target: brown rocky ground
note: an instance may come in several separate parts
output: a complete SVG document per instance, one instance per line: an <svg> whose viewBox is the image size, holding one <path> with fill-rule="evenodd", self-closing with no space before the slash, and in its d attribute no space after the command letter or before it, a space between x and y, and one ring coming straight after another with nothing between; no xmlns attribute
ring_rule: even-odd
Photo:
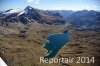
<svg viewBox="0 0 100 66"><path fill-rule="evenodd" d="M2 57L5 62L6 62L8 66L57 66L57 64L47 65L49 64L40 64L40 57L44 57L46 51L47 50L43 49L43 46L46 40L46 38L45 40L46 36L52 33L57 33L61 32L62 28L62 27L51 26L45 25L41 25L37 23L33 23L33 24L27 26L29 27L25 29L27 29L27 34L21 34L19 33L24 31L24 29L20 28L15 28L17 29L12 28L15 26L11 27L10 25L11 28L14 32L11 32L6 34L6 33L2 36L0 36L0 57ZM17 33L15 33L16 29L17 31ZM8 28L10 27L7 27L4 29ZM5 31L3 32L7 32L9 31Z"/></svg>
<svg viewBox="0 0 100 66"><path fill-rule="evenodd" d="M27 32L28 33L23 36L20 35L21 30L22 31L20 28L16 28L10 27L13 31L14 28L15 31L14 31L10 34L5 34L7 35L0 36L0 55L3 59L8 65L9 66L69 66L67 65L72 66L99 66L100 60L100 31L83 31L73 30L69 31L72 33L71 41L62 48L57 55L57 57L74 57L74 58L78 56L83 57L81 56L87 57L89 56L90 57L94 56L95 58L95 63L93 64L74 64L76 63L69 64L71 63L67 64L40 64L39 58L44 56L46 51L47 50L43 49L43 46L46 40L46 36L50 34L57 33L61 33L63 31L63 27L55 26L41 25L36 23L32 23L34 24L28 25ZM16 31L17 29L17 33L14 32Z"/></svg>
<svg viewBox="0 0 100 66"><path fill-rule="evenodd" d="M81 64L75 63L69 63L69 66L100 66L100 31L84 31L72 30L70 31L72 34L71 41L63 47L61 51L59 52L57 56L60 57L71 57L77 59L76 57L91 57L89 58L94 57L95 59L93 60L95 60L94 64L90 63L79 63Z"/></svg>

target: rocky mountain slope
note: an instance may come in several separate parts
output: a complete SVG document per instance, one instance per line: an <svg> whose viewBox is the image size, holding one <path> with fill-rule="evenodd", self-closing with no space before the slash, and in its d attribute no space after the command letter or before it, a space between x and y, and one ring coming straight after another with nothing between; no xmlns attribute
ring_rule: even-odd
<svg viewBox="0 0 100 66"><path fill-rule="evenodd" d="M4 12L0 15L0 18L1 22L10 22L15 23L22 22L20 23L26 24L31 23L33 21L37 21L38 23L45 24L50 24L61 23L65 23L65 21L62 16L58 13L54 13L42 10L39 10L34 8L30 6L27 6L24 10L18 9L10 9Z"/></svg>

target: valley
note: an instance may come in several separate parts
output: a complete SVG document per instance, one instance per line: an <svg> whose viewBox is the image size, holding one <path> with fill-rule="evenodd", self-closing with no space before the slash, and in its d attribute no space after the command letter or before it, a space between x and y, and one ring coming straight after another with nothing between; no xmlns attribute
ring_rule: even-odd
<svg viewBox="0 0 100 66"><path fill-rule="evenodd" d="M92 11L92 10L90 11L86 10L74 12L75 11L48 11L36 9L30 6L27 6L25 9L21 10L17 9L17 10L10 9L0 14L0 57L6 62L8 66L99 66L100 64L100 29L100 12ZM63 63L57 64L59 63L50 64L44 63L40 63L40 57L44 57L46 56L48 52L54 51L56 50L57 50L56 53L54 53L53 57L60 58L65 57L63 58L74 57L72 58L81 57L94 57L95 59L94 65L93 63L78 63L80 64L74 63ZM47 40L47 37L52 34L59 37L53 37L52 41L54 41L54 45L52 42L51 44L47 43L51 46L46 47L45 44L46 44ZM70 33L71 34L70 41L69 41L66 32ZM56 46L55 50L52 48ZM46 48L50 47L49 48L51 49L45 49ZM66 42L67 40L68 40L68 42ZM45 47L44 49L44 45ZM51 56L50 58L52 58ZM67 17L64 17L65 16ZM65 34L62 34L63 33Z"/></svg>

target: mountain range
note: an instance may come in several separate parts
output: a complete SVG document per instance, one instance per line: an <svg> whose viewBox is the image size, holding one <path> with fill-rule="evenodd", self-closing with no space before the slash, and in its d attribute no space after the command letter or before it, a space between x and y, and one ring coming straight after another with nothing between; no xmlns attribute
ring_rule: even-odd
<svg viewBox="0 0 100 66"><path fill-rule="evenodd" d="M71 15L71 14L75 12L76 11L68 10L50 10L50 12L54 13L58 13L62 16L63 16L64 19L68 19L66 18Z"/></svg>
<svg viewBox="0 0 100 66"><path fill-rule="evenodd" d="M69 22L71 23L73 27L77 28L88 29L100 28L100 12L92 10L88 11L88 10L77 11L67 10L42 10L36 9L30 6L27 6L26 8L22 10L23 9L10 9L1 13L0 14L0 22L1 26L3 24L10 23L8 22L13 23L17 23L28 24L34 22L36 22L42 24L47 24L51 25L62 24L64 25L65 23Z"/></svg>
<svg viewBox="0 0 100 66"><path fill-rule="evenodd" d="M4 12L0 15L0 19L2 23L2 21L7 22L14 22L12 23L16 22L20 22L24 24L27 24L35 21L42 24L53 24L57 22L60 23L64 23L65 21L62 16L58 13L52 13L48 11L40 10L34 8L30 6L28 6L23 10L19 9L13 10L15 9L10 9Z"/></svg>
<svg viewBox="0 0 100 66"><path fill-rule="evenodd" d="M83 11L78 11L74 13L72 13L72 14L68 16L66 20L68 21L72 21L71 22L74 27L88 29L89 28L93 29L96 28L100 28L100 12L95 11L91 10L90 11L86 10L81 10Z"/></svg>

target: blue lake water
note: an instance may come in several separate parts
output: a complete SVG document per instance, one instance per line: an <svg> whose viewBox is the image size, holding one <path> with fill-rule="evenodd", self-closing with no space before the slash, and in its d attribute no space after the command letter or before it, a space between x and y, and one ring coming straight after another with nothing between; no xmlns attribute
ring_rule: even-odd
<svg viewBox="0 0 100 66"><path fill-rule="evenodd" d="M48 36L47 38L48 42L46 43L45 44L44 48L48 51L46 56L44 57L46 58L50 58L48 59L55 57L56 55L63 46L70 41L70 33L66 32L65 33L59 34L53 34Z"/></svg>

